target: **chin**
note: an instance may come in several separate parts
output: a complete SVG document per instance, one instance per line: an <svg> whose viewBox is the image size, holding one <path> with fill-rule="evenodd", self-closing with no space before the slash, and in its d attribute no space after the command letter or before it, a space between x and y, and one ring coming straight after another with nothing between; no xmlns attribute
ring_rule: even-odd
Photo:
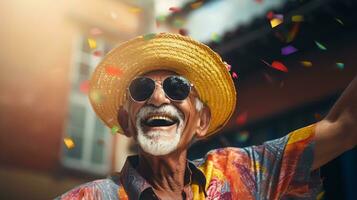
<svg viewBox="0 0 357 200"><path fill-rule="evenodd" d="M145 130L145 129L139 122L137 125L137 141L141 149L145 152L151 155L156 156L160 156L169 154L175 151L177 148L181 139L181 137L183 130L183 124L181 123L177 124L176 128L173 130L159 130L161 129L153 130Z"/></svg>
<svg viewBox="0 0 357 200"><path fill-rule="evenodd" d="M181 138L181 134L177 133L169 140L165 138L162 137L168 133L161 131L152 131L148 133L142 133L138 132L138 135L137 140L140 147L143 151L154 156L161 156L169 154L175 151L177 148Z"/></svg>

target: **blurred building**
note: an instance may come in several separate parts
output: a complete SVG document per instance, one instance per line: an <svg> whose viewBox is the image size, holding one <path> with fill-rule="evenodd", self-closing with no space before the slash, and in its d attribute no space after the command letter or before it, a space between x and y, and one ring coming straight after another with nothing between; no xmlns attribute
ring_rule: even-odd
<svg viewBox="0 0 357 200"><path fill-rule="evenodd" d="M79 184L100 177L104 177L112 171L120 170L127 153L130 153L129 142L125 137L112 135L95 116L91 108L87 97L88 83L89 76L100 59L116 44L148 31L153 20L153 1L119 1L110 0L96 1L92 0L86 1L75 0L57 1L42 0L38 1L16 1L1 1L0 6L1 25L0 38L1 49L0 62L0 177L0 199L50 199ZM65 147L64 138L74 143L74 147Z"/></svg>

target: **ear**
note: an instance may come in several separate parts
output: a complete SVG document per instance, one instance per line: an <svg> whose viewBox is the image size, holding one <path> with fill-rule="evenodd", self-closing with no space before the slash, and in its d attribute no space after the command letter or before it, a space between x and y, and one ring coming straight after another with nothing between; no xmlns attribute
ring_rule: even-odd
<svg viewBox="0 0 357 200"><path fill-rule="evenodd" d="M118 117L117 115L118 121L118 122L123 130L125 135L128 137L132 136L131 135L129 129L128 130L129 125L128 116L128 112L122 107L124 106L121 106L118 111Z"/></svg>
<svg viewBox="0 0 357 200"><path fill-rule="evenodd" d="M206 136L210 123L211 119L211 113L209 107L208 108L205 104L200 112L200 116L198 121L197 124L197 128L196 135L197 139L200 139Z"/></svg>

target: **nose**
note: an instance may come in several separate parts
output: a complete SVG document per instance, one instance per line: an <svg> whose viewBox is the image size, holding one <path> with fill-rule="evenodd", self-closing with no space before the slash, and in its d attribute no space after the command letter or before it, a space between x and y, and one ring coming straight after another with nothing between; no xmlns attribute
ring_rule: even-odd
<svg viewBox="0 0 357 200"><path fill-rule="evenodd" d="M151 97L147 100L147 104L157 106L155 107L159 107L164 104L168 104L170 103L170 99L167 98L163 89L161 85L157 83L154 91Z"/></svg>

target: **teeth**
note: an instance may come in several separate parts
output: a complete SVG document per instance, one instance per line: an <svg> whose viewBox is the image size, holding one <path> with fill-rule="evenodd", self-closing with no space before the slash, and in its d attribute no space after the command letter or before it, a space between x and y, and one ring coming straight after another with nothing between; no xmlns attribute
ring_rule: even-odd
<svg viewBox="0 0 357 200"><path fill-rule="evenodd" d="M162 116L152 116L146 119L148 120L145 120L149 123L153 121L154 120L165 120L171 122L173 122L173 120L168 117Z"/></svg>

